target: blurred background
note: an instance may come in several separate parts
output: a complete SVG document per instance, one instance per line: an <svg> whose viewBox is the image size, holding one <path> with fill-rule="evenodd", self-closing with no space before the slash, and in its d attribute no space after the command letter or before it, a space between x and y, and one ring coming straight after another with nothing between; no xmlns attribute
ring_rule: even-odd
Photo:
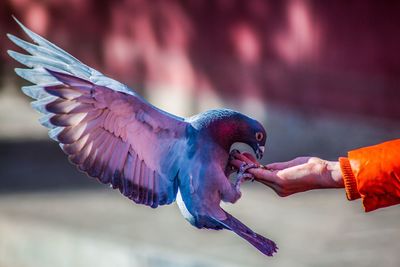
<svg viewBox="0 0 400 267"><path fill-rule="evenodd" d="M36 122L39 117L29 106L29 99L18 89L25 84L12 70L19 65L7 56L6 49L19 50L6 39L6 32L25 37L12 19L12 13L30 28L58 45L85 63L133 88L156 106L181 116L188 116L210 108L227 107L236 109L262 121L268 131L267 150L262 162L285 161L297 156L311 155L334 160L353 149L400 137L400 52L400 1L323 1L291 0L285 1L241 0L153 0L84 1L76 0L1 0L0 5L0 267L49 266L183 266L343 266L399 266L400 207L392 207L365 214L359 201L347 202L343 190L319 190L282 198L261 184L244 185L242 198L237 204L224 207L255 230L275 240L280 248L275 258L266 258L239 238L226 231L218 232L195 229L183 220L175 204L155 210L132 204L117 193L86 177L70 165L56 143L49 141L46 131Z"/></svg>

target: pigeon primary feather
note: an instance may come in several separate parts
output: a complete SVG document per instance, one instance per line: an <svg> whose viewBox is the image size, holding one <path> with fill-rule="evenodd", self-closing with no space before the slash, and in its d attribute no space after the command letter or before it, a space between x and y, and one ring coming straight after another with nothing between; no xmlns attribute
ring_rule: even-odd
<svg viewBox="0 0 400 267"><path fill-rule="evenodd" d="M223 229L231 230L250 243L265 255L271 256L277 249L274 242L254 232L219 206L221 201L234 203L242 196L239 187L228 180L225 170L228 163L230 146L236 142L245 143L252 147L257 156L261 158L266 140L266 132L259 122L236 111L225 109L210 110L189 118L180 118L154 107L125 85L106 76L84 64L52 43L27 28L16 20L25 33L32 39L34 43L27 42L8 33L10 40L30 54L28 55L9 50L8 55L29 68L15 68L18 75L35 85L22 87L23 93L37 100L31 103L33 108L45 115L39 121L49 129L49 136L58 142L72 163L92 177L119 190L125 196L137 203L155 208L160 205L170 204L176 200L183 216L196 228Z"/></svg>

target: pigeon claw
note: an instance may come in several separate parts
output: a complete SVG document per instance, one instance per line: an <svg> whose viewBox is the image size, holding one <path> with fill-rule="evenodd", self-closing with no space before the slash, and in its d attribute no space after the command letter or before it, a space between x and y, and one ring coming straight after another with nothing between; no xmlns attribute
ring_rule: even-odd
<svg viewBox="0 0 400 267"><path fill-rule="evenodd" d="M245 174L247 171L248 170L252 168L257 168L257 165L253 163L248 164L248 163L243 162L240 167L239 172L238 170L238 174Z"/></svg>
<svg viewBox="0 0 400 267"><path fill-rule="evenodd" d="M248 164L244 162L241 165L236 178L235 185L236 190L239 194L240 190L240 185L245 181L254 181L254 179L255 179L253 175L249 173L246 171L252 168L257 168L257 165L252 163L253 164Z"/></svg>

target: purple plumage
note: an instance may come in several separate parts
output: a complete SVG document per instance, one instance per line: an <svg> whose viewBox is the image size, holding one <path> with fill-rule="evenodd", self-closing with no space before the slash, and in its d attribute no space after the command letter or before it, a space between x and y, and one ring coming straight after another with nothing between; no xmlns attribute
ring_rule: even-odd
<svg viewBox="0 0 400 267"><path fill-rule="evenodd" d="M259 250L264 254L270 256L277 252L278 248L274 242L254 232L245 225L228 213L226 213L227 218L221 222L226 228L234 232L240 236L245 239Z"/></svg>
<svg viewBox="0 0 400 267"><path fill-rule="evenodd" d="M36 44L29 43L11 35L7 35L15 44L31 54L27 55L8 50L9 55L29 68L15 70L18 75L35 84L22 88L23 92L36 100L31 106L45 115L39 121L49 129L49 136L58 142L72 163L90 176L97 178L102 183L109 184L134 202L155 208L160 205L170 204L176 200L183 216L193 225L199 228L228 229L245 239L265 255L271 256L277 249L275 243L255 233L219 206L221 201L234 203L241 197L239 186L231 183L224 173L229 157L229 149L234 142L244 142L251 146L258 156L262 156L266 139L265 130L260 123L240 113L228 109L211 110L186 119L178 117L154 107L126 86L87 66L50 42L31 31L17 21L24 31Z"/></svg>

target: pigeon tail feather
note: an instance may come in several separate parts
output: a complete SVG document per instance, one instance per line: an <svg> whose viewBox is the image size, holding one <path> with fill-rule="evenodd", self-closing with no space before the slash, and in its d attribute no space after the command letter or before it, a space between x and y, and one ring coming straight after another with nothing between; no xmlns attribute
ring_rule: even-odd
<svg viewBox="0 0 400 267"><path fill-rule="evenodd" d="M225 213L227 217L225 220L217 220L226 228L234 232L238 235L246 240L256 248L262 253L268 256L273 256L273 253L277 252L278 248L275 242L260 235L256 233L249 228L237 219L228 213L226 211Z"/></svg>

